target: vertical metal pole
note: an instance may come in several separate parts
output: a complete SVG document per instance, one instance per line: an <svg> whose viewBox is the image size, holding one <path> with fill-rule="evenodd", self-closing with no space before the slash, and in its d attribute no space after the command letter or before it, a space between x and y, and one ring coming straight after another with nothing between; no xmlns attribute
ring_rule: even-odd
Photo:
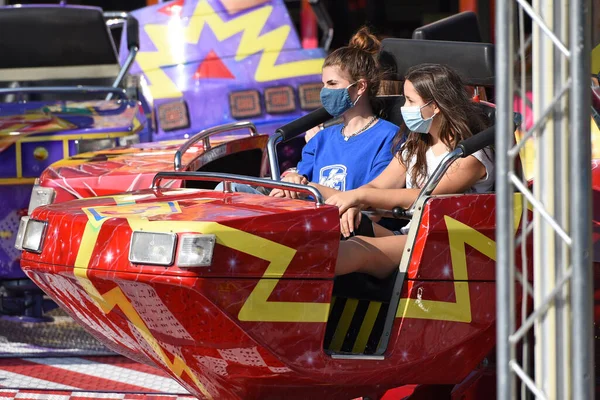
<svg viewBox="0 0 600 400"><path fill-rule="evenodd" d="M515 389L515 380L509 363L514 357L514 348L509 342L509 336L514 332L514 277L513 202L513 196L509 179L509 174L512 170L508 150L513 141L512 101L513 97L513 61L514 57L513 44L513 1L496 1L496 89L497 105L496 166L496 216L497 264L496 268L497 336L497 400L509 400L514 397Z"/></svg>
<svg viewBox="0 0 600 400"><path fill-rule="evenodd" d="M572 200L570 206L571 235L572 239L572 262L573 274L571 282L572 324L572 376L573 400L594 399L593 302L593 271L591 261L592 244L591 159L590 111L590 73L589 56L590 52L591 6L590 0L571 0L570 7L571 20L570 29L570 40L572 87L570 102L570 119L571 123L570 142L571 153L570 162L570 175L572 187Z"/></svg>
<svg viewBox="0 0 600 400"><path fill-rule="evenodd" d="M557 104L553 117L555 121L553 138L555 151L554 176L556 180L553 190L553 195L556 201L554 210L557 222L568 232L569 228L569 201L570 197L569 164L569 139L568 96L563 96ZM564 285L561 291L556 298L556 365L557 399L564 399L570 398L572 393L570 359L571 361L571 335L569 297L569 285ZM569 0L556 0L554 4L554 22L556 35L565 44L569 44ZM554 232L554 241L556 245L555 262L555 273L557 282L563 279L569 268L570 260L569 246ZM554 80L554 88L556 93L569 79L569 62L562 52L554 47L554 63L555 67Z"/></svg>
<svg viewBox="0 0 600 400"><path fill-rule="evenodd" d="M556 313L555 300L553 299L547 312L536 321L534 329L535 335L535 382L550 400L557 400ZM560 182L556 182L554 167L557 161L554 140L557 113L550 117L534 137L534 141L536 150L534 168L535 183L533 187L534 197L542 201L543 207L552 217L556 217L555 208L554 186L560 186ZM555 270L556 264L555 251L556 245L554 228L541 216L541 210L534 208L534 245L533 249L534 273L534 307L539 308L546 297L554 289L556 280ZM532 30L533 38L532 46L533 50L532 64L533 76L534 119L539 120L544 109L552 105L555 92L554 81L555 73L554 44L539 25L534 25ZM543 0L532 0L532 8L545 22L550 30L556 34L554 17L554 3Z"/></svg>

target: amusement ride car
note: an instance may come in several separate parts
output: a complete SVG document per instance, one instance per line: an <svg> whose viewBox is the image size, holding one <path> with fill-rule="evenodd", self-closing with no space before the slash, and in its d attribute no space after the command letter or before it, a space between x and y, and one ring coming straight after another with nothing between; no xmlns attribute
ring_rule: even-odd
<svg viewBox="0 0 600 400"><path fill-rule="evenodd" d="M397 273L381 281L358 273L334 278L334 267L340 238L338 208L325 205L319 192L311 187L280 182L275 146L330 118L322 108L278 129L269 139L268 154L272 179L202 171L163 171L153 176L151 189L57 203L38 207L21 220L16 246L23 250L21 265L26 274L75 319L109 348L140 362L159 366L199 398L239 399L306 398L313 395L333 399L347 399L359 396L379 397L387 390L404 384L459 385L462 394L479 381L472 376L495 346L495 194L430 195L444 172L456 159L494 143L494 126L462 143L444 159L410 210L390 209L390 215L411 220L406 249ZM458 69L469 86L492 86L494 81L494 52L492 44L391 39L383 40L382 55L394 65L397 80L402 80L407 67L425 62L444 63ZM227 182L240 182L300 191L312 195L313 201L281 199L243 193L229 193ZM224 192L205 189L204 184L225 181ZM493 121L494 106L481 101L481 106Z"/></svg>
<svg viewBox="0 0 600 400"><path fill-rule="evenodd" d="M269 135L277 127L319 107L320 70L331 35L327 14L319 2L311 2L324 32L323 47L304 50L283 0L258 1L242 3L233 1L193 0L154 5L130 13L104 13L98 8L66 5L18 6L0 8L0 50L15 57L5 57L0 63L0 80L7 82L0 95L0 315L39 318L52 303L44 302L40 292L25 276L19 266L19 253L13 249L19 220L39 205L57 201L149 187L152 176L146 179L143 171L173 170L161 155L174 152L182 146L187 150L179 161L211 162L218 167L229 164L230 159L219 159L238 151L237 169L259 157ZM197 136L198 132L222 122L252 128L252 135L265 134L245 140L246 130L219 137ZM283 164L298 161L302 140L279 149ZM121 67L109 29L126 22L121 43ZM191 137L203 144L195 146L185 141ZM50 42L39 41L40 36L52 38ZM240 173L244 169L226 170ZM135 144L152 140L151 144Z"/></svg>

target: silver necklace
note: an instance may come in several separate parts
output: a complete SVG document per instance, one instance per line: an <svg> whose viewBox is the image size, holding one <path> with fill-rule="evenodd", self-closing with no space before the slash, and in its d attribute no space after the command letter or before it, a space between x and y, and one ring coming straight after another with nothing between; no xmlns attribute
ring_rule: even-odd
<svg viewBox="0 0 600 400"><path fill-rule="evenodd" d="M362 128L356 132L353 133L349 135L348 136L344 135L344 130L346 126L345 123L342 127L341 129L342 137L343 135L345 141L347 141L352 137L356 136L365 131L374 123L377 118L375 114L368 123Z"/></svg>

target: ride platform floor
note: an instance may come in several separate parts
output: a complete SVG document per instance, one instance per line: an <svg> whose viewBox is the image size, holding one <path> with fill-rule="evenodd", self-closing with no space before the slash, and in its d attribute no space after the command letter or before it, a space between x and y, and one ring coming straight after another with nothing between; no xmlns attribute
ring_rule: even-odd
<svg viewBox="0 0 600 400"><path fill-rule="evenodd" d="M195 399L188 391L158 368L141 364L116 354L105 347L58 309L47 322L31 322L0 317L0 400L8 399L77 400L112 399L135 400L190 400Z"/></svg>

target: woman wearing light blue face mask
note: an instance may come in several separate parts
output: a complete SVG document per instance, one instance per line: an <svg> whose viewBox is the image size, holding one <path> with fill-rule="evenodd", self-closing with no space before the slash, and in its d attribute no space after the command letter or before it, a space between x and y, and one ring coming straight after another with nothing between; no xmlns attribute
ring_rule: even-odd
<svg viewBox="0 0 600 400"><path fill-rule="evenodd" d="M341 229L343 236L350 236L361 217L360 210L367 208L386 209L390 210L397 206L409 208L416 199L422 187L447 153L455 148L459 142L486 128L487 122L481 111L472 101L459 75L448 67L436 64L423 64L407 71L404 86L405 104L401 110L405 123L395 142L396 155L379 177L360 188L331 196L326 202L340 208ZM383 278L398 268L406 240L407 228L393 232L374 224L375 238L355 236L340 244L336 268L336 275L359 271ZM489 148L476 152L470 156L454 162L436 188L434 194L492 191L494 181L493 151ZM406 134L408 139L399 146L401 137Z"/></svg>

